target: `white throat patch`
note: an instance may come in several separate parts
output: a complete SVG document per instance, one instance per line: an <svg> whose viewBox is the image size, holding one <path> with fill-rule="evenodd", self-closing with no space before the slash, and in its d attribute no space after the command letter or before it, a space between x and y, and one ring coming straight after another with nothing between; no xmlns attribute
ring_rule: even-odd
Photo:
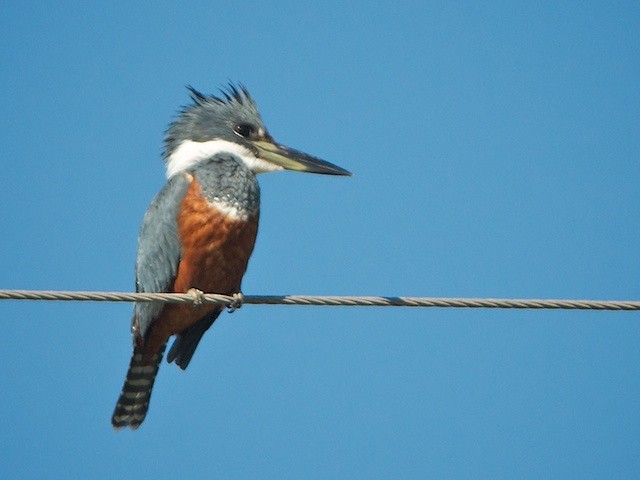
<svg viewBox="0 0 640 480"><path fill-rule="evenodd" d="M178 173L185 171L195 166L202 161L215 155L221 153L230 153L240 158L247 167L255 174L276 171L284 168L256 157L250 150L238 144L224 140L214 140L203 142L197 142L189 140L185 140L175 149L167 159L166 172L167 178L171 178Z"/></svg>

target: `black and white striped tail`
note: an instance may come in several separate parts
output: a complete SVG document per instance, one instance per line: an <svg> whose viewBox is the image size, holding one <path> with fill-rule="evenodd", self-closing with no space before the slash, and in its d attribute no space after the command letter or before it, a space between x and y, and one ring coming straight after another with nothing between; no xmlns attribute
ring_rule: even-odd
<svg viewBox="0 0 640 480"><path fill-rule="evenodd" d="M160 352L150 358L148 362L143 363L142 348L135 346L127 374L120 397L117 402L112 418L112 424L114 428L118 428L129 427L133 429L138 428L145 418L148 408L154 382L163 356L165 344Z"/></svg>

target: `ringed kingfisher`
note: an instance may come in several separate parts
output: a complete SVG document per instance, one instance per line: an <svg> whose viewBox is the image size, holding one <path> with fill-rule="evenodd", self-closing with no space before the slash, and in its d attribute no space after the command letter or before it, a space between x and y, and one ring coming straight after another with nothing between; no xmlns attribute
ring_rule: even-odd
<svg viewBox="0 0 640 480"><path fill-rule="evenodd" d="M168 181L153 201L144 217L138 239L135 279L136 292L168 292L185 293L194 289L202 292L232 295L240 293L241 283L257 236L260 202L260 191L255 174L286 169L302 172L336 175L351 175L345 169L275 142L265 127L254 101L244 86L231 84L218 95L205 95L188 86L192 103L181 110L166 132L164 156ZM114 428L128 427L135 429L145 420L154 383L169 337L176 336L167 356L167 362L174 362L182 369L186 369L200 340L222 311L223 306L212 304L199 305L143 302L135 304L132 322L133 352L126 378L112 418Z"/></svg>

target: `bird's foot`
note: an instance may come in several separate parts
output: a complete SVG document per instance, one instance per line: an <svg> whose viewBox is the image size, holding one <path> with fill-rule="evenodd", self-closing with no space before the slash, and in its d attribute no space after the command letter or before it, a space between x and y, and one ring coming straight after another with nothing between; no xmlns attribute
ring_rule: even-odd
<svg viewBox="0 0 640 480"><path fill-rule="evenodd" d="M186 293L192 296L193 298L193 307L197 309L201 307L201 306L204 302L205 299L204 294L205 293L200 290L195 288L190 288Z"/></svg>
<svg viewBox="0 0 640 480"><path fill-rule="evenodd" d="M241 308L244 300L244 296L241 292L237 292L232 295L233 299L227 306L227 310L231 313L240 308Z"/></svg>

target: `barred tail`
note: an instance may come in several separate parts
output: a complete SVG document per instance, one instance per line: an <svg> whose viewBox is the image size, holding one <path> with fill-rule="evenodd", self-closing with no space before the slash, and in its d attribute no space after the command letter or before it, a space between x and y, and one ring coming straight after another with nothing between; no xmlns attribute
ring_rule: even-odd
<svg viewBox="0 0 640 480"><path fill-rule="evenodd" d="M115 428L129 427L135 430L144 421L148 408L154 382L164 353L165 344L159 353L152 356L147 361L143 361L142 348L135 346L127 374L120 397L117 402L112 418L112 426Z"/></svg>

